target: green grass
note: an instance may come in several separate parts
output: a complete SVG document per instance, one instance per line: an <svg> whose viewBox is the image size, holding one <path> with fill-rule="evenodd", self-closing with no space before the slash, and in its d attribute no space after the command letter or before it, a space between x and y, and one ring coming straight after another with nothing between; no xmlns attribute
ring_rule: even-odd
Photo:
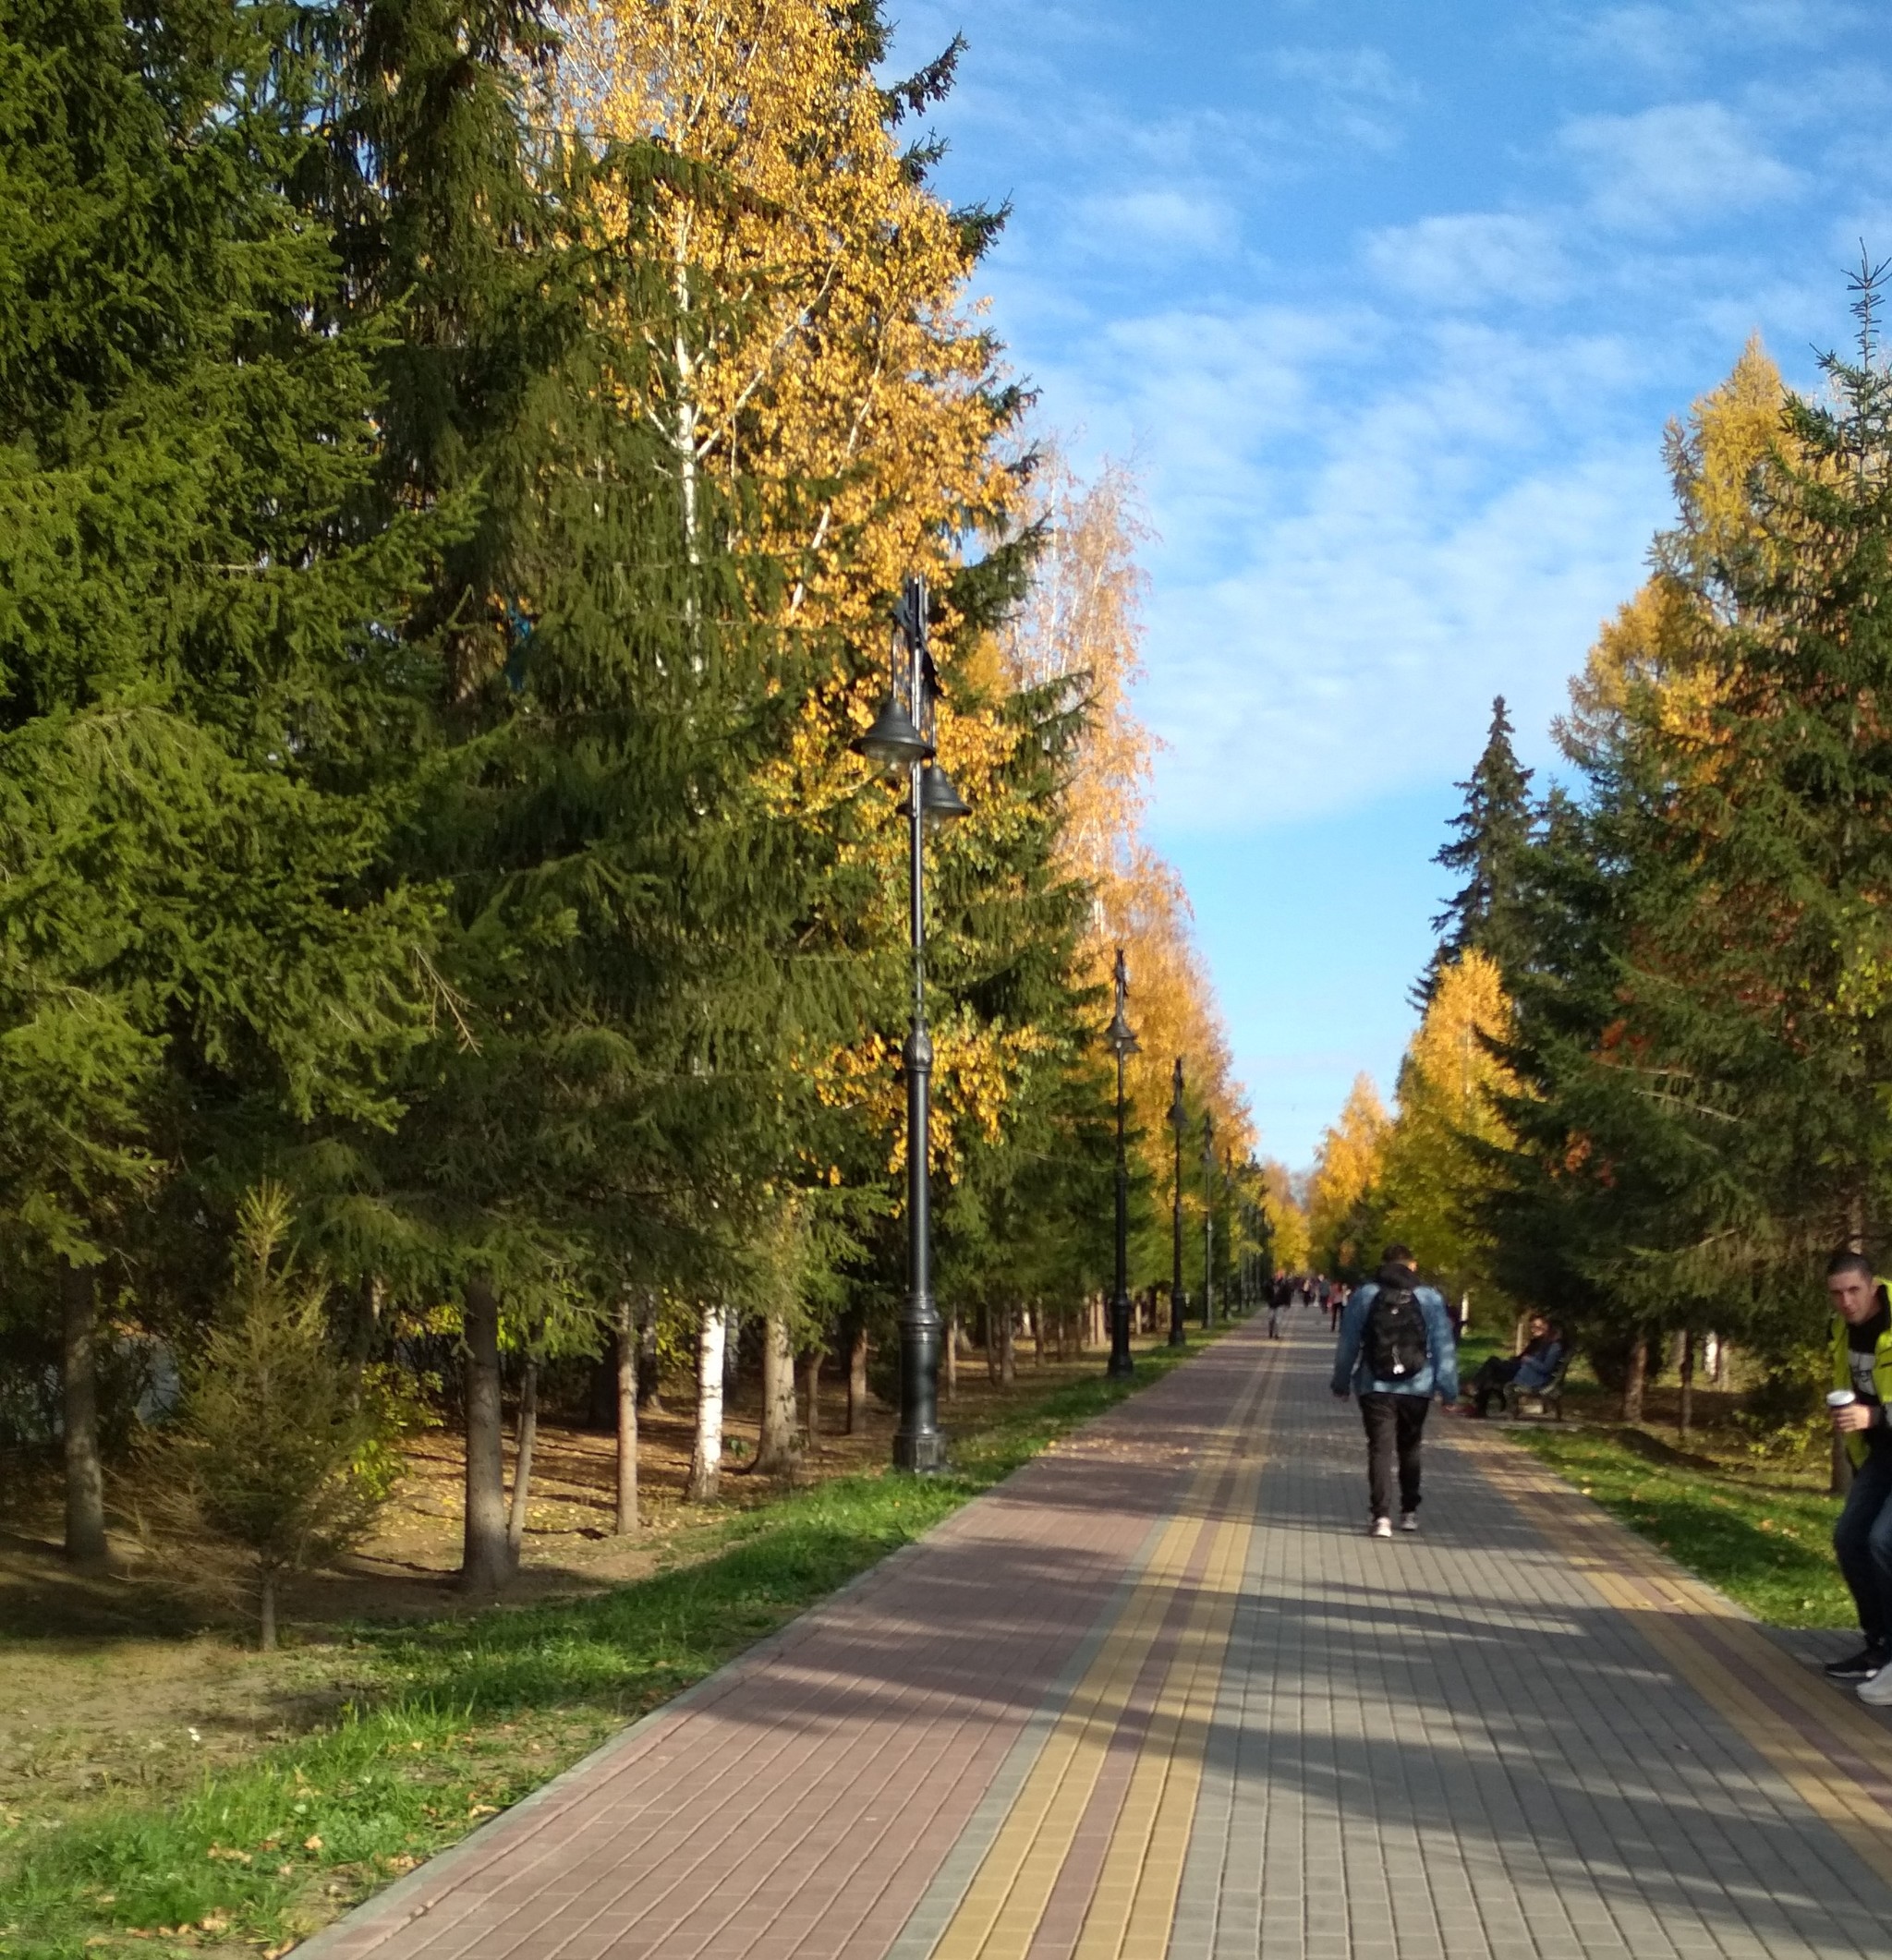
<svg viewBox="0 0 1892 1960"><path fill-rule="evenodd" d="M1607 1433L1528 1424L1509 1433L1603 1507L1764 1620L1785 1627L1838 1627L1854 1624L1853 1605L1835 1566L1829 1540L1838 1501L1777 1470L1751 1475L1653 1462Z"/></svg>
<svg viewBox="0 0 1892 1960"><path fill-rule="evenodd" d="M540 1785L632 1718L664 1701L1008 1474L1064 1432L1151 1382L1203 1344L1193 1335L1191 1350L1141 1355L1134 1385L1090 1379L1055 1388L959 1446L952 1475L932 1481L855 1476L788 1495L721 1524L711 1555L602 1595L416 1627L354 1629L357 1697L337 1725L273 1748L167 1806L105 1797L53 1818L9 1819L0 1859L0 1952L25 1960L82 1960L91 1953L179 1954L221 1946L274 1949L309 1930Z"/></svg>

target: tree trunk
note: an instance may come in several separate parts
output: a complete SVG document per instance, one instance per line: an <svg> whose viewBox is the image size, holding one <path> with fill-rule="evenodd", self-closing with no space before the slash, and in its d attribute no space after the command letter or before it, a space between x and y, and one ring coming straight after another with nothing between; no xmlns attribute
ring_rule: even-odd
<svg viewBox="0 0 1892 1960"><path fill-rule="evenodd" d="M804 1397L806 1413L804 1427L807 1449L811 1454L816 1451L820 1429L819 1391L822 1350L819 1346L809 1350L803 1361Z"/></svg>
<svg viewBox="0 0 1892 1960"><path fill-rule="evenodd" d="M1695 1368L1695 1335L1691 1327L1684 1331L1679 1372L1678 1434L1686 1438L1692 1431L1693 1383Z"/></svg>
<svg viewBox="0 0 1892 1960"><path fill-rule="evenodd" d="M639 1530L637 1472L638 1421L638 1358L640 1333L629 1297L620 1299L616 1345L616 1452L615 1471L616 1497L615 1533L621 1536L635 1535Z"/></svg>
<svg viewBox="0 0 1892 1960"><path fill-rule="evenodd" d="M949 1319L946 1333L943 1373L945 1400L950 1405L956 1403L961 1323L958 1310L954 1309Z"/></svg>
<svg viewBox="0 0 1892 1960"><path fill-rule="evenodd" d="M96 1570L104 1567L110 1555L105 1531L103 1471L98 1435L96 1272L62 1259L60 1272L63 1331L63 1449L66 1490L65 1556L80 1569Z"/></svg>
<svg viewBox="0 0 1892 1960"><path fill-rule="evenodd" d="M503 1421L499 1349L499 1301L491 1281L481 1276L467 1281L464 1302L466 1469L463 1562L458 1582L463 1591L480 1596L498 1592L510 1574L504 1485Z"/></svg>
<svg viewBox="0 0 1892 1960"><path fill-rule="evenodd" d="M1647 1340L1640 1337L1631 1341L1627 1356L1621 1402L1620 1420L1631 1423L1642 1422L1647 1374Z"/></svg>
<svg viewBox="0 0 1892 1960"><path fill-rule="evenodd" d="M1034 1344L1034 1366L1040 1369L1045 1365L1046 1350L1043 1308L1036 1304L1031 1313L1032 1334Z"/></svg>
<svg viewBox="0 0 1892 1960"><path fill-rule="evenodd" d="M727 1325L725 1311L721 1304L707 1304L701 1311L697 1349L697 1395L695 1444L685 1493L686 1501L700 1503L712 1501L718 1495L722 1449L724 1357Z"/></svg>
<svg viewBox="0 0 1892 1960"><path fill-rule="evenodd" d="M989 1383L996 1387L1001 1379L1001 1339L998 1310L988 1302L982 1307L982 1325L983 1342Z"/></svg>
<svg viewBox="0 0 1892 1960"><path fill-rule="evenodd" d="M273 1569L265 1569L260 1577L259 1594L259 1651L266 1653L277 1651L276 1575Z"/></svg>
<svg viewBox="0 0 1892 1960"><path fill-rule="evenodd" d="M537 1392L539 1363L537 1354L528 1351L523 1367L517 1424L514 1475L507 1530L508 1557L511 1569L516 1572L521 1562L538 1419Z"/></svg>
<svg viewBox="0 0 1892 1960"><path fill-rule="evenodd" d="M1014 1309L1009 1302L1001 1312L1000 1355L1000 1386L1013 1387L1016 1382L1016 1321Z"/></svg>
<svg viewBox="0 0 1892 1960"><path fill-rule="evenodd" d="M740 1386L741 1345L743 1317L739 1308L729 1306L722 1309L724 1325L722 1388L725 1400L734 1397Z"/></svg>
<svg viewBox="0 0 1892 1960"><path fill-rule="evenodd" d="M763 1475L790 1478L797 1468L794 1395L794 1358L785 1317L778 1312L765 1315L762 1349L762 1400L758 1443L753 1470Z"/></svg>
<svg viewBox="0 0 1892 1960"><path fill-rule="evenodd" d="M855 1323L851 1330L848 1355L846 1432L850 1436L864 1434L867 1425L867 1373L869 1345L867 1325L864 1317Z"/></svg>

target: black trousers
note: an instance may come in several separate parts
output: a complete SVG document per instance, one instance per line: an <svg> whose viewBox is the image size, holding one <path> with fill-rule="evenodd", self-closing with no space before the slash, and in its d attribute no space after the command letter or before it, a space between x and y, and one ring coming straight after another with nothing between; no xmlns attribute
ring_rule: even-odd
<svg viewBox="0 0 1892 1960"><path fill-rule="evenodd" d="M1482 1417L1486 1414L1490 1398L1514 1379L1521 1365L1520 1358L1492 1356L1483 1363L1473 1381L1472 1387L1477 1414Z"/></svg>
<svg viewBox="0 0 1892 1960"><path fill-rule="evenodd" d="M1390 1517L1394 1467L1396 1459L1401 1511L1416 1512L1421 1501L1421 1445L1431 1397L1427 1396L1385 1392L1365 1392L1358 1397L1367 1440L1370 1506L1373 1517Z"/></svg>
<svg viewBox="0 0 1892 1960"><path fill-rule="evenodd" d="M1855 1603L1862 1629L1869 1644L1882 1648L1892 1643L1892 1447L1883 1445L1872 1450L1855 1476L1833 1532L1837 1559Z"/></svg>

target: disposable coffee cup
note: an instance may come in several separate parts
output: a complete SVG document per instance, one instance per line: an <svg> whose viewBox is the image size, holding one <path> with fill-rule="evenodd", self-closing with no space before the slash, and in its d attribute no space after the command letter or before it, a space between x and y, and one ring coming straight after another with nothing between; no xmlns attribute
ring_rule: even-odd
<svg viewBox="0 0 1892 1960"><path fill-rule="evenodd" d="M1850 1389L1843 1388L1837 1388L1828 1392L1825 1398L1828 1407L1835 1410L1852 1405L1859 1399L1856 1393Z"/></svg>

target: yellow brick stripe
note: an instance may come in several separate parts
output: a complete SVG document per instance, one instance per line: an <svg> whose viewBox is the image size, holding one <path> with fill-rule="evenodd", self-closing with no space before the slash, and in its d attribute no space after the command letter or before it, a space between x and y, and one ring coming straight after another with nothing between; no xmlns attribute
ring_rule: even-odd
<svg viewBox="0 0 1892 1960"><path fill-rule="evenodd" d="M1146 1807L1146 1867L1173 1860L1161 1921L1165 1943L1199 1779L1202 1738L1219 1677L1250 1527L1212 1521L1218 1491L1238 1462L1253 1454L1256 1410L1279 1377L1270 1369L1252 1384L1205 1456L1148 1563L1032 1768L957 1910L933 1950L933 1960L1024 1960L1082 1823L1116 1730L1206 1530L1213 1534L1197 1599L1166 1676L1137 1775L1160 1746L1161 1774ZM1236 1475L1237 1518L1251 1518L1258 1461ZM1169 1766L1194 1752L1194 1762L1170 1790ZM1137 1909L1144 1889L1134 1885L1122 1917ZM1148 1913L1161 1893L1160 1879L1148 1892Z"/></svg>
<svg viewBox="0 0 1892 1960"><path fill-rule="evenodd" d="M1892 1859L1892 1737L1850 1697L1812 1677L1718 1594L1686 1573L1593 1503L1570 1489L1514 1445L1479 1434L1474 1446L1484 1474L1544 1532L1603 1600L1629 1616L1652 1647L1765 1757L1801 1799L1876 1870Z"/></svg>
<svg viewBox="0 0 1892 1960"><path fill-rule="evenodd" d="M1187 1625L1166 1677L1103 1863L1103 1870L1075 1949L1075 1960L1159 1960L1166 1954L1202 1778L1206 1740L1211 1727L1250 1547L1264 1457L1259 1446L1251 1449L1231 1491L1228 1520L1217 1525L1213 1548ZM1260 1425L1265 1434L1272 1413L1272 1394Z"/></svg>

